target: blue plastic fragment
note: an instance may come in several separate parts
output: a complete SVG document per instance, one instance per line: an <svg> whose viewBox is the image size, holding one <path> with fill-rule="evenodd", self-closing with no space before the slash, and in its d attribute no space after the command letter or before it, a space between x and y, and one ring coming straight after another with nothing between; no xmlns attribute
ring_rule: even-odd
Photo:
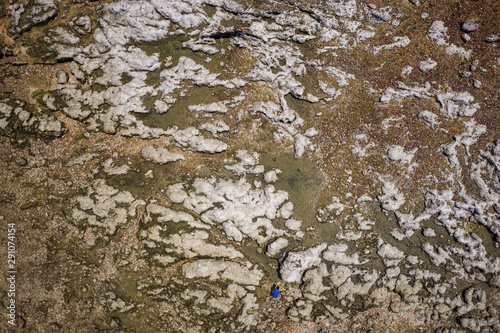
<svg viewBox="0 0 500 333"><path fill-rule="evenodd" d="M272 293L272 297L274 298L278 298L278 296L280 293L281 292L277 289L274 289L273 287Z"/></svg>

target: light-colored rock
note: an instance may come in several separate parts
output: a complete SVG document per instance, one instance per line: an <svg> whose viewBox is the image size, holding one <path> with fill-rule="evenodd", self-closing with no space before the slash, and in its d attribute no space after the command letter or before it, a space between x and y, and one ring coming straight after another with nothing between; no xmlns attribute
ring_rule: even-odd
<svg viewBox="0 0 500 333"><path fill-rule="evenodd" d="M188 127L184 129L172 132L172 137L180 147L189 149L204 153L219 153L223 151L227 150L227 144L221 141L214 139L209 139L200 134L199 130L194 127Z"/></svg>
<svg viewBox="0 0 500 333"><path fill-rule="evenodd" d="M225 258L233 259L238 258L244 258L243 254L231 246L212 244L209 238L209 234L204 230L197 230L190 233L174 234L168 237L162 236L167 228L164 223L161 225L156 225L149 228L144 232L140 234L144 239L143 243L150 248L160 247L165 249L166 251L176 255L181 258L194 258L200 256L206 257Z"/></svg>
<svg viewBox="0 0 500 333"><path fill-rule="evenodd" d="M32 113L25 110L26 104L20 101L7 99L5 100L0 100L0 134L9 136L14 134L16 132L36 134L46 137L60 137L66 133L67 129L64 124L51 114L43 112Z"/></svg>
<svg viewBox="0 0 500 333"><path fill-rule="evenodd" d="M283 249L287 247L289 244L288 240L285 238L281 237L272 242L267 246L267 250L266 255L270 257L275 257L279 255Z"/></svg>
<svg viewBox="0 0 500 333"><path fill-rule="evenodd" d="M385 50L391 50L396 47L400 48L408 46L410 43L410 38L406 36L402 36L404 37L393 37L394 43L389 44L376 47L375 47L373 52L376 56L380 51Z"/></svg>
<svg viewBox="0 0 500 333"><path fill-rule="evenodd" d="M386 243L386 244L381 245L378 249L377 253L380 257L384 258L401 260L405 257L404 252L401 251L397 248L396 247Z"/></svg>
<svg viewBox="0 0 500 333"><path fill-rule="evenodd" d="M281 265L280 270L281 279L287 282L300 282L302 277L302 273L306 270L310 268L320 264L321 260L321 253L326 249L327 245L326 242L318 245L307 250L294 252L289 252L284 260Z"/></svg>
<svg viewBox="0 0 500 333"><path fill-rule="evenodd" d="M188 107L189 111L196 112L203 112L212 113L216 112L221 113L227 113L227 108L224 102L215 102L213 103L207 104L189 105Z"/></svg>
<svg viewBox="0 0 500 333"><path fill-rule="evenodd" d="M480 25L480 24L472 20L467 20L461 24L461 28L463 31L468 33L476 30L479 29Z"/></svg>
<svg viewBox="0 0 500 333"><path fill-rule="evenodd" d="M405 152L404 148L398 145L395 145L390 147L387 151L387 155L389 159L396 162L400 162L402 164L411 164L411 162L418 148L415 148L407 152Z"/></svg>
<svg viewBox="0 0 500 333"><path fill-rule="evenodd" d="M394 211L398 209L404 204L405 198L403 194L399 192L397 188L395 183L385 180L381 177L377 178L382 184L382 194L377 197L382 207L383 208L389 211Z"/></svg>
<svg viewBox="0 0 500 333"><path fill-rule="evenodd" d="M281 170L277 169L266 172L264 175L264 181L267 183L273 183L277 181L278 181L278 174L282 173L281 172Z"/></svg>
<svg viewBox="0 0 500 333"><path fill-rule="evenodd" d="M474 115L478 110L480 108L478 103L472 104L474 97L467 92L456 93L451 92L449 93L437 94L437 100L441 105L440 114L445 117L453 120L456 116L465 117L470 117Z"/></svg>
<svg viewBox="0 0 500 333"><path fill-rule="evenodd" d="M232 221L227 221L222 224L225 234L226 232L227 237L234 240L239 242L243 240L243 236L244 236L241 232Z"/></svg>
<svg viewBox="0 0 500 333"><path fill-rule="evenodd" d="M297 231L300 230L300 229L302 222L298 220L293 219L289 219L285 221L285 225L288 229Z"/></svg>
<svg viewBox="0 0 500 333"><path fill-rule="evenodd" d="M426 73L430 71L436 67L437 66L437 62L429 58L430 59L424 60L426 61L421 61L419 65L419 69L424 73Z"/></svg>
<svg viewBox="0 0 500 333"><path fill-rule="evenodd" d="M240 175L248 173L259 174L264 172L264 165L258 165L259 161L259 154L255 152L255 153L251 154L245 150L237 150L236 154L236 158L240 160L237 164L227 165L224 167L229 170L238 175Z"/></svg>
<svg viewBox="0 0 500 333"><path fill-rule="evenodd" d="M230 221L245 235L253 239L262 245L275 238L285 235L286 231L273 226L271 220L279 216L278 209L288 200L288 194L283 191L277 191L272 184L264 187L253 187L243 177L238 181L211 178L207 179L196 178L193 183L194 190L185 195L182 186L176 185L176 187L169 188L168 192L174 202L182 202L184 207L190 211L200 214L202 221L212 224L217 223L221 224Z"/></svg>
<svg viewBox="0 0 500 333"><path fill-rule="evenodd" d="M422 111L418 114L418 118L425 121L431 125L432 126L436 126L440 124L441 123L437 121L438 117L439 116L430 111L424 110L426 111Z"/></svg>
<svg viewBox="0 0 500 333"><path fill-rule="evenodd" d="M326 260L331 261L337 264L342 265L359 265L368 262L368 260L364 260L360 262L358 253L354 253L350 255L346 254L348 247L346 244L335 244L329 246L327 251L323 252L323 258Z"/></svg>
<svg viewBox="0 0 500 333"><path fill-rule="evenodd" d="M184 156L182 154L176 153L171 152L164 148L156 148L152 145L146 145L141 151L143 157L149 161L159 164L165 164L171 162L175 162L180 160L184 160Z"/></svg>
<svg viewBox="0 0 500 333"><path fill-rule="evenodd" d="M144 201L135 199L130 192L122 192L106 184L104 180L100 179L94 181L88 186L86 195L76 197L71 201L72 208L70 217L75 221L93 227L97 227L104 231L105 235L112 235L121 227L126 225L130 220L130 218L135 216L137 206L146 204ZM128 209L120 206L125 204Z"/></svg>
<svg viewBox="0 0 500 333"><path fill-rule="evenodd" d="M219 280L228 280L238 284L259 285L260 282L263 276L263 272L256 268L252 270L237 263L229 261L223 261L208 259L200 259L185 263L182 267L182 271L185 277L189 279L200 278L207 278L212 281Z"/></svg>
<svg viewBox="0 0 500 333"><path fill-rule="evenodd" d="M108 159L102 163L103 167L105 173L109 175L125 175L130 169L131 168L127 165L118 166L114 166L114 162L112 158Z"/></svg>

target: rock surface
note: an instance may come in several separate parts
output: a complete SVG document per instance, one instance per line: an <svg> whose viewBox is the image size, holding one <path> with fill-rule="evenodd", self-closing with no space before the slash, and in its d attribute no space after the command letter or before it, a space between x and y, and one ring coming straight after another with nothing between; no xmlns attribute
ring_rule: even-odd
<svg viewBox="0 0 500 333"><path fill-rule="evenodd" d="M0 220L5 228L0 240L17 247L5 257L16 259L12 269L16 273L15 320L6 322L7 331L54 332L64 331L157 332L499 332L500 244L500 129L497 106L500 71L498 17L500 2L493 0L459 2L415 0L398 2L349 0L320 1L182 0L118 0L114 1L30 0L0 4L0 180ZM280 286L279 298L270 297L271 289ZM12 283L3 279L0 289L8 291Z"/></svg>

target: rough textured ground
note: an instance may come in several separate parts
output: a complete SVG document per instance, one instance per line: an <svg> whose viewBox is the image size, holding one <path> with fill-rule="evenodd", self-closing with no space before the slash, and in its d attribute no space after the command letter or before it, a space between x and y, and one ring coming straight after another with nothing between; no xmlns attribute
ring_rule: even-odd
<svg viewBox="0 0 500 333"><path fill-rule="evenodd" d="M500 87L500 1L370 0L279 1L265 0L156 0L130 1L12 0L0 3L0 233L2 332L500 332L500 124L498 120ZM14 223L16 231L16 320L9 325L8 228ZM274 285L282 287L279 299L269 297Z"/></svg>

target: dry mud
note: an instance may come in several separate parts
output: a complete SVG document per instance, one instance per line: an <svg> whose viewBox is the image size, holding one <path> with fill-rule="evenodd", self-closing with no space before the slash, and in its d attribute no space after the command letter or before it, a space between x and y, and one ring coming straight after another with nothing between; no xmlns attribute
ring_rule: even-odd
<svg viewBox="0 0 500 333"><path fill-rule="evenodd" d="M496 0L372 0L277 1L269 0L154 0L132 1L11 0L0 3L0 256L3 265L1 332L499 332L500 288L500 104L500 3ZM9 322L8 230L16 225L16 320ZM279 299L269 297L273 285L281 288Z"/></svg>

